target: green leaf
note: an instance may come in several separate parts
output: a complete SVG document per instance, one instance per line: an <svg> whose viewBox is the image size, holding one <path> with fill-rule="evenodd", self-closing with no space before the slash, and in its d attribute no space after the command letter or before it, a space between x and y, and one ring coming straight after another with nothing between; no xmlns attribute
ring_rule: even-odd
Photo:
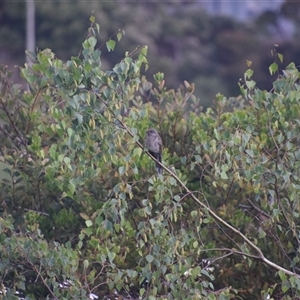
<svg viewBox="0 0 300 300"><path fill-rule="evenodd" d="M282 282L283 282L287 280L287 277L285 273L281 270L279 270L278 273L279 276Z"/></svg>
<svg viewBox="0 0 300 300"><path fill-rule="evenodd" d="M72 171L73 170L71 164L71 159L68 157L64 157L63 162L64 160L64 162L68 168L68 169Z"/></svg>
<svg viewBox="0 0 300 300"><path fill-rule="evenodd" d="M252 77L253 73L254 73L252 69L248 69L245 73L246 78L249 79Z"/></svg>
<svg viewBox="0 0 300 300"><path fill-rule="evenodd" d="M89 37L88 40L89 43L91 48L94 49L94 47L95 47L97 43L97 39L94 37Z"/></svg>
<svg viewBox="0 0 300 300"><path fill-rule="evenodd" d="M251 149L246 149L245 151L252 159L254 155L254 151Z"/></svg>
<svg viewBox="0 0 300 300"><path fill-rule="evenodd" d="M246 81L246 85L248 89L253 89L255 87L256 83L255 81L251 80L250 81Z"/></svg>
<svg viewBox="0 0 300 300"><path fill-rule="evenodd" d="M198 216L198 211L194 210L192 212L191 210L191 214L190 212L192 218L194 218Z"/></svg>
<svg viewBox="0 0 300 300"><path fill-rule="evenodd" d="M98 34L100 33L100 25L97 23L95 23L95 24Z"/></svg>
<svg viewBox="0 0 300 300"><path fill-rule="evenodd" d="M109 260L109 261L112 265L114 259L116 256L117 255L113 252L109 251L108 250L107 248L107 253Z"/></svg>
<svg viewBox="0 0 300 300"><path fill-rule="evenodd" d="M83 263L85 271L87 269L89 265L89 261L86 259L84 259Z"/></svg>
<svg viewBox="0 0 300 300"><path fill-rule="evenodd" d="M115 46L116 46L116 42L114 40L110 39L110 40L106 42L106 46L109 52L114 50Z"/></svg>
<svg viewBox="0 0 300 300"><path fill-rule="evenodd" d="M56 154L57 148L57 144L53 144L53 146L52 144L49 150L50 157L54 159L55 161L57 157L57 152Z"/></svg>
<svg viewBox="0 0 300 300"><path fill-rule="evenodd" d="M13 182L16 184L17 184L25 180L21 177L18 178L18 179Z"/></svg>
<svg viewBox="0 0 300 300"><path fill-rule="evenodd" d="M283 292L284 293L285 293L291 288L285 283L283 283L281 288Z"/></svg>
<svg viewBox="0 0 300 300"><path fill-rule="evenodd" d="M72 196L74 194L76 187L74 183L72 182L74 181L70 181L68 185L68 189Z"/></svg>
<svg viewBox="0 0 300 300"><path fill-rule="evenodd" d="M182 157L181 158L181 162L184 166L186 164L187 158L188 157L184 156Z"/></svg>
<svg viewBox="0 0 300 300"><path fill-rule="evenodd" d="M227 173L228 167L227 165L222 165L221 168L222 169L221 174L220 174L222 179L228 179Z"/></svg>
<svg viewBox="0 0 300 300"><path fill-rule="evenodd" d="M87 227L91 227L93 224L91 220L87 220L86 222L85 220L85 223Z"/></svg>
<svg viewBox="0 0 300 300"><path fill-rule="evenodd" d="M147 55L148 49L148 45L147 47L146 45L142 47L141 50L141 54L146 57Z"/></svg>
<svg viewBox="0 0 300 300"><path fill-rule="evenodd" d="M4 172L9 174L10 176L12 173L11 169L7 168L4 168L3 170Z"/></svg>
<svg viewBox="0 0 300 300"><path fill-rule="evenodd" d="M117 35L117 40L120 41L123 35L122 32L118 32Z"/></svg>
<svg viewBox="0 0 300 300"><path fill-rule="evenodd" d="M133 156L135 157L137 157L135 156L140 157L143 151L140 147L135 147L137 148L134 148L133 152Z"/></svg>
<svg viewBox="0 0 300 300"><path fill-rule="evenodd" d="M266 234L265 231L264 231L260 228L259 227L258 234L259 232L259 237L260 239L265 238Z"/></svg>
<svg viewBox="0 0 300 300"><path fill-rule="evenodd" d="M91 23L95 23L95 16L92 15L89 19L91 22Z"/></svg>
<svg viewBox="0 0 300 300"><path fill-rule="evenodd" d="M11 180L4 178L2 178L2 183L9 185L13 184L12 183Z"/></svg>
<svg viewBox="0 0 300 300"><path fill-rule="evenodd" d="M120 166L118 170L119 170L119 173L121 176L125 174L126 170L125 166Z"/></svg>
<svg viewBox="0 0 300 300"><path fill-rule="evenodd" d="M146 257L146 259L150 264L154 259L154 257L152 255L148 254Z"/></svg>
<svg viewBox="0 0 300 300"><path fill-rule="evenodd" d="M275 74L277 72L278 68L278 64L274 62L275 63L272 63L269 67L269 71L271 75Z"/></svg>
<svg viewBox="0 0 300 300"><path fill-rule="evenodd" d="M177 184L177 180L173 177L170 177L169 180L170 184L174 186L178 185Z"/></svg>

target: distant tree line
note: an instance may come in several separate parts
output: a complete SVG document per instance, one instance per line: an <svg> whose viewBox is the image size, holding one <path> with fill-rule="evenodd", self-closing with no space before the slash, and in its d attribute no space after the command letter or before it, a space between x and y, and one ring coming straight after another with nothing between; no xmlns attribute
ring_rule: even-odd
<svg viewBox="0 0 300 300"><path fill-rule="evenodd" d="M147 45L149 49L148 59L150 67L147 74L151 76L159 70L165 73L167 80L166 84L171 88L175 88L185 80L195 83L196 87L195 94L205 107L210 106L217 92L221 92L228 96L239 95L238 78L246 69L246 60L253 61L254 77L261 89L270 89L273 78L268 77L266 71L273 59L270 52L274 50L274 45L278 44L278 51L284 55L285 59L283 68L291 62L300 63L299 22L299 1L285 1L279 11L266 11L255 20L242 23L229 17L221 16L211 16L204 12L198 5L181 2L173 4L144 2L139 3L113 2L95 2L75 1L71 4L63 1L50 2L36 2L36 25L37 49L51 48L59 58L66 59L71 56L77 56L82 41L87 35L88 17L93 10L101 26L101 40L97 46L101 48L101 41L105 41L120 29L124 30L125 34L122 44L117 46L114 53L108 57L106 53L103 53L103 66L109 69L123 57L126 51L134 50L135 45ZM9 53L13 63L22 65L24 61L25 41L25 3L17 2L0 2L0 53ZM105 46L100 50L106 52ZM288 23L290 30L286 30Z"/></svg>

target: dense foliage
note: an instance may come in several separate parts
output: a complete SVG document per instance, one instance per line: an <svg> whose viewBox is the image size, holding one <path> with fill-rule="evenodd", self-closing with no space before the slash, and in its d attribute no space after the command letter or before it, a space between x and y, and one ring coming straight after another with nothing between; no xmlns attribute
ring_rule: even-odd
<svg viewBox="0 0 300 300"><path fill-rule="evenodd" d="M20 86L11 84L7 67L1 67L0 86L0 167L1 189L0 245L1 261L0 266L1 292L12 300L16 291L25 293L28 299L85 299L93 292L99 299L118 294L120 298L169 299L293 299L300 296L299 257L299 153L300 124L299 120L300 74L294 64L290 64L282 73L278 71L278 63L284 58L278 53L268 71L278 76L269 92L256 87L252 70L248 69L240 83L241 97L228 99L218 93L215 106L202 114L198 99L193 95L194 85L185 82L178 90L167 90L163 73L155 73L153 84L140 74L148 67L147 46L141 46L130 52L110 70L104 71L102 67L102 51L104 47L111 52L123 35L122 30L106 42L102 48L96 49L99 27L92 15L89 37L83 42L80 55L65 61L61 60L48 48L31 57L34 63L21 69L21 74L28 83L28 90L24 91ZM160 132L164 145L163 157L164 174L157 177L153 160L142 147L145 130L152 126Z"/></svg>

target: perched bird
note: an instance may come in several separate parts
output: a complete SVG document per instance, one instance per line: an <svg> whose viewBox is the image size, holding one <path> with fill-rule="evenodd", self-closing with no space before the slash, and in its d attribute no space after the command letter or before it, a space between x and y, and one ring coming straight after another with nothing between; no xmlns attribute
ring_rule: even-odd
<svg viewBox="0 0 300 300"><path fill-rule="evenodd" d="M146 131L145 146L148 150L151 155L158 161L161 163L162 161L162 140L160 136L156 130L152 128L151 128ZM156 169L158 174L162 174L163 169L162 168L159 163L156 163Z"/></svg>

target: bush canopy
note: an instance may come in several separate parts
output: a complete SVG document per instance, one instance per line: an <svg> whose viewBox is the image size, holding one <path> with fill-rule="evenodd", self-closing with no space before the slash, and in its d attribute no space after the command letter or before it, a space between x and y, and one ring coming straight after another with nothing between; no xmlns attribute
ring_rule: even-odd
<svg viewBox="0 0 300 300"><path fill-rule="evenodd" d="M99 26L91 15L89 33L78 56L62 61L48 48L34 55L30 53L32 64L27 64L19 71L27 83L28 90L10 82L10 73L4 65L0 70L0 180L0 256L0 298L17 299L17 295L25 295L27 299L107 299L113 296L122 299L293 299L300 297L299 253L300 141L299 101L300 97L300 73L293 63L279 71L283 56L277 53L269 69L270 75L278 74L271 91L260 90L254 80L250 62L240 83L241 95L236 98L227 98L217 93L214 106L203 112L199 101L193 94L195 86L185 81L177 90L169 90L165 85L164 74L156 73L151 82L141 73L148 68L147 45L138 46L111 69L105 71L101 65L101 48L106 47L111 53L124 34L121 29L99 48L97 42ZM143 148L145 132L150 127L157 129L163 140L163 175L156 175L154 158Z"/></svg>

